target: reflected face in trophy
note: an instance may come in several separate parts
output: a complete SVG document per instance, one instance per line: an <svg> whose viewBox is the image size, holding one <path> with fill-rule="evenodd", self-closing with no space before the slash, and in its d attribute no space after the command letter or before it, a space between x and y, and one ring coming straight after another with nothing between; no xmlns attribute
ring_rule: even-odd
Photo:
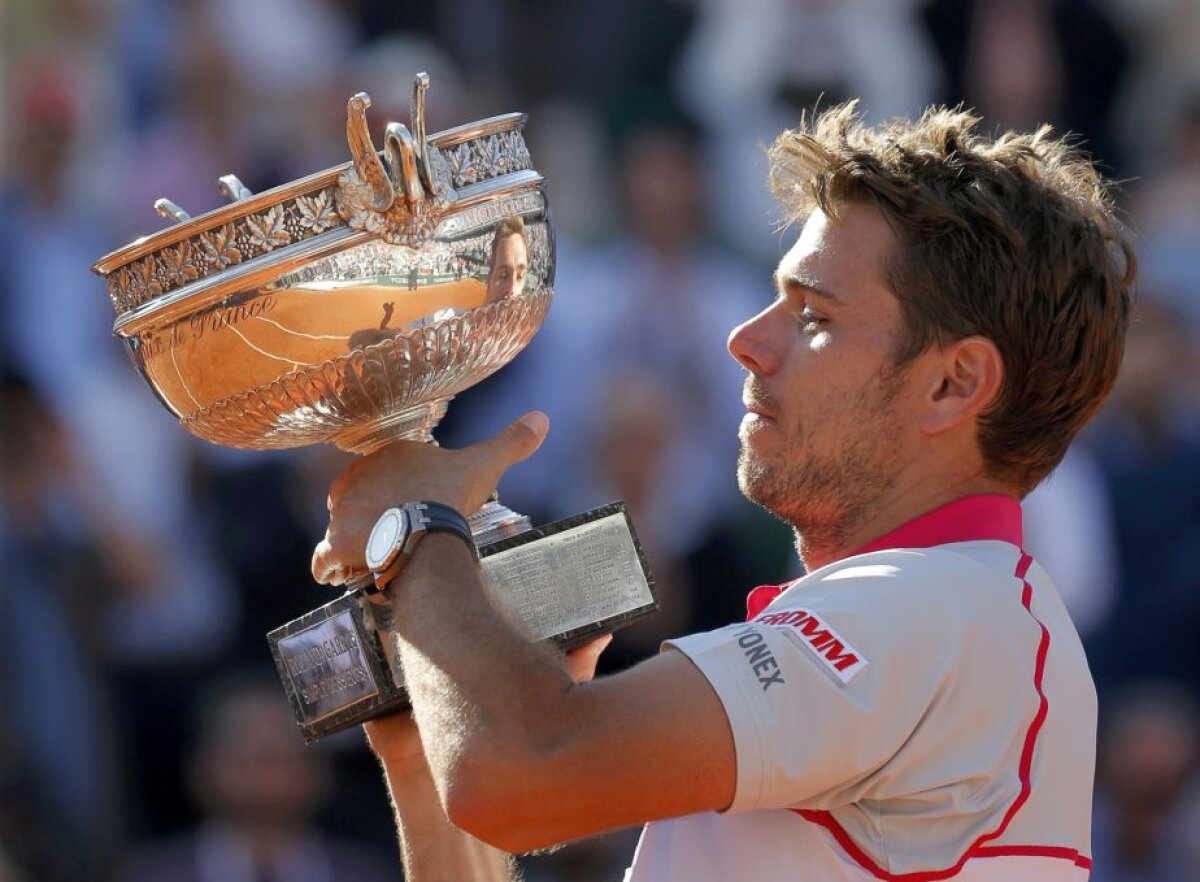
<svg viewBox="0 0 1200 882"><path fill-rule="evenodd" d="M739 485L746 496L795 526L803 538L806 530L828 536L853 525L891 486L919 440L915 415L915 394L906 381L910 372L894 364L902 329L901 305L885 283L883 269L895 239L881 213L871 206L852 204L841 206L836 220L815 209L776 272L777 297L766 309L731 332L729 351L749 373L742 398L748 410L740 427Z"/></svg>
<svg viewBox="0 0 1200 882"><path fill-rule="evenodd" d="M529 248L525 226L519 215L500 222L493 243L492 256L488 278L486 303L492 303L524 293L529 266Z"/></svg>

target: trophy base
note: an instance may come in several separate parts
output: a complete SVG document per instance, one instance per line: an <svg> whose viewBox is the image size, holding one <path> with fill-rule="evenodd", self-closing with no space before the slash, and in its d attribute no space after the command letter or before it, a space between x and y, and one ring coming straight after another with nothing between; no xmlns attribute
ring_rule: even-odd
<svg viewBox="0 0 1200 882"><path fill-rule="evenodd" d="M528 520L492 501L470 518L480 555L486 594L496 610L536 640L550 640L566 651L656 610L658 603L647 563L623 503L614 503L538 528L528 528ZM305 742L311 743L332 733L409 707L402 669L388 638L392 612L386 593L371 593L358 588L268 633L271 650Z"/></svg>

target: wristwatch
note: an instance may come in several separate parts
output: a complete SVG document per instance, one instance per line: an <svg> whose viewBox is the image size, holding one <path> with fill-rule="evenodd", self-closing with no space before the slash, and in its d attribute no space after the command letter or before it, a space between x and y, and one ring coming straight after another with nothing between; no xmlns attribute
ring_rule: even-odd
<svg viewBox="0 0 1200 882"><path fill-rule="evenodd" d="M372 529L367 541L365 553L366 562L373 574L376 587L382 590L395 579L407 564L420 541L430 532L447 532L461 537L477 558L478 553L466 518L450 506L430 501L408 502L397 508L390 508L381 515Z"/></svg>

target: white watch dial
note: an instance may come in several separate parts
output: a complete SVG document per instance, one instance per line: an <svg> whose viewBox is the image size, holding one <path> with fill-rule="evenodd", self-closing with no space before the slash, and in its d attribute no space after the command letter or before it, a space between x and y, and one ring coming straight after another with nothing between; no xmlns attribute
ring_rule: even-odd
<svg viewBox="0 0 1200 882"><path fill-rule="evenodd" d="M374 571L386 566L392 553L405 530L407 520L404 511L394 508L386 511L376 523L368 539L365 555L368 567Z"/></svg>

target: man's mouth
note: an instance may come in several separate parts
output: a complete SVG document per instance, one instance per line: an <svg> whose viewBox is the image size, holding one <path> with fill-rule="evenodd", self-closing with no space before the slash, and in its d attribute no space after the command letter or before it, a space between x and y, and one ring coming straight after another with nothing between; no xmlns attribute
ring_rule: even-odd
<svg viewBox="0 0 1200 882"><path fill-rule="evenodd" d="M774 420L776 409L761 389L757 388L751 380L745 386L742 397L743 403L748 413L765 419Z"/></svg>

